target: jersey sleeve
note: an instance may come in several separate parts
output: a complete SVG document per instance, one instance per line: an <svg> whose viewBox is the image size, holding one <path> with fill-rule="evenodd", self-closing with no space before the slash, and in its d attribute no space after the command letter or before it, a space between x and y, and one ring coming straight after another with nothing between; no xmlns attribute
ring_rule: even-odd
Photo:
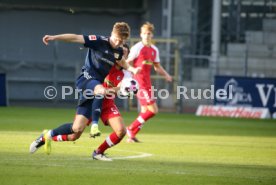
<svg viewBox="0 0 276 185"><path fill-rule="evenodd" d="M160 63L160 59L159 50L155 45L154 48L156 51L156 56L154 62L156 63Z"/></svg>
<svg viewBox="0 0 276 185"><path fill-rule="evenodd" d="M137 44L135 45L132 47L131 46L130 52L128 56L128 60L132 61L137 58L139 54L139 50L137 46Z"/></svg>
<svg viewBox="0 0 276 185"><path fill-rule="evenodd" d="M100 39L102 38L96 35L83 35L85 43L84 42L84 47L95 49L96 48L100 45L102 39Z"/></svg>

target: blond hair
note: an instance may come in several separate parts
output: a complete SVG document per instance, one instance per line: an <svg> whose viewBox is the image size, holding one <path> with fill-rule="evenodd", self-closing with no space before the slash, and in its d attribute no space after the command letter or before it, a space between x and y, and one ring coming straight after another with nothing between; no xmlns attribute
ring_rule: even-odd
<svg viewBox="0 0 276 185"><path fill-rule="evenodd" d="M154 31L154 25L153 24L149 22L145 22L141 27L140 31L142 32L143 28L144 29L151 32L152 34Z"/></svg>
<svg viewBox="0 0 276 185"><path fill-rule="evenodd" d="M118 34L118 36L124 39L128 39L130 35L130 28L128 24L124 22L116 22L113 27L113 28L112 32Z"/></svg>

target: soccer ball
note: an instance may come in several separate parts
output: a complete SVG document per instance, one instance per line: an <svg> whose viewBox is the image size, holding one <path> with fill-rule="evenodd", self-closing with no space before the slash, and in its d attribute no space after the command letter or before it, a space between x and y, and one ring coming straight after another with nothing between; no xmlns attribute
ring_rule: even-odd
<svg viewBox="0 0 276 185"><path fill-rule="evenodd" d="M137 93L139 89L139 85L137 81L135 79L131 78L125 78L121 81L120 90L121 94L124 96L128 96L132 95L137 94Z"/></svg>

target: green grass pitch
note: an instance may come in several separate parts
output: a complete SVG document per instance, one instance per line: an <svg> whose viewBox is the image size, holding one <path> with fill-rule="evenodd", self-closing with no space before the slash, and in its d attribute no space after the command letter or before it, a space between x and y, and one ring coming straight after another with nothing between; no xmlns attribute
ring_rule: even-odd
<svg viewBox="0 0 276 185"><path fill-rule="evenodd" d="M53 128L65 122L71 122L75 111L71 109L59 109L10 107L0 109L0 185L110 185L148 185L152 184L163 185L262 185L271 185L276 184L276 120L255 120L199 117L187 115L160 113L145 125L139 136L142 143L136 144L128 144L125 139L117 146L108 150L109 157L114 158L114 162L95 161L91 159L91 153L105 138L111 132L111 128L100 126L104 134L99 138L93 139L89 138L87 129L80 139L74 143L70 142L53 142L51 155L46 155L42 148L34 154L29 154L29 144L46 128ZM124 121L128 125L138 114L134 112L123 112Z"/></svg>

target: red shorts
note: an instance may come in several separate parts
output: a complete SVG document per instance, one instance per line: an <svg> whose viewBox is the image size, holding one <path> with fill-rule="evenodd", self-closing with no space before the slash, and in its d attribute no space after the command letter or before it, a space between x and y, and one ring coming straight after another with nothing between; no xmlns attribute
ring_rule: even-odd
<svg viewBox="0 0 276 185"><path fill-rule="evenodd" d="M103 106L101 114L101 119L105 126L106 125L107 127L108 123L107 125L107 120L108 120L115 117L120 117L121 115L119 111L119 110L115 104L108 104L108 106L104 106L103 104Z"/></svg>
<svg viewBox="0 0 276 185"><path fill-rule="evenodd" d="M152 88L143 88L145 89L140 89L137 94L137 98L139 101L141 106L145 106L150 105L155 103L156 101L154 97L154 92L150 89Z"/></svg>

